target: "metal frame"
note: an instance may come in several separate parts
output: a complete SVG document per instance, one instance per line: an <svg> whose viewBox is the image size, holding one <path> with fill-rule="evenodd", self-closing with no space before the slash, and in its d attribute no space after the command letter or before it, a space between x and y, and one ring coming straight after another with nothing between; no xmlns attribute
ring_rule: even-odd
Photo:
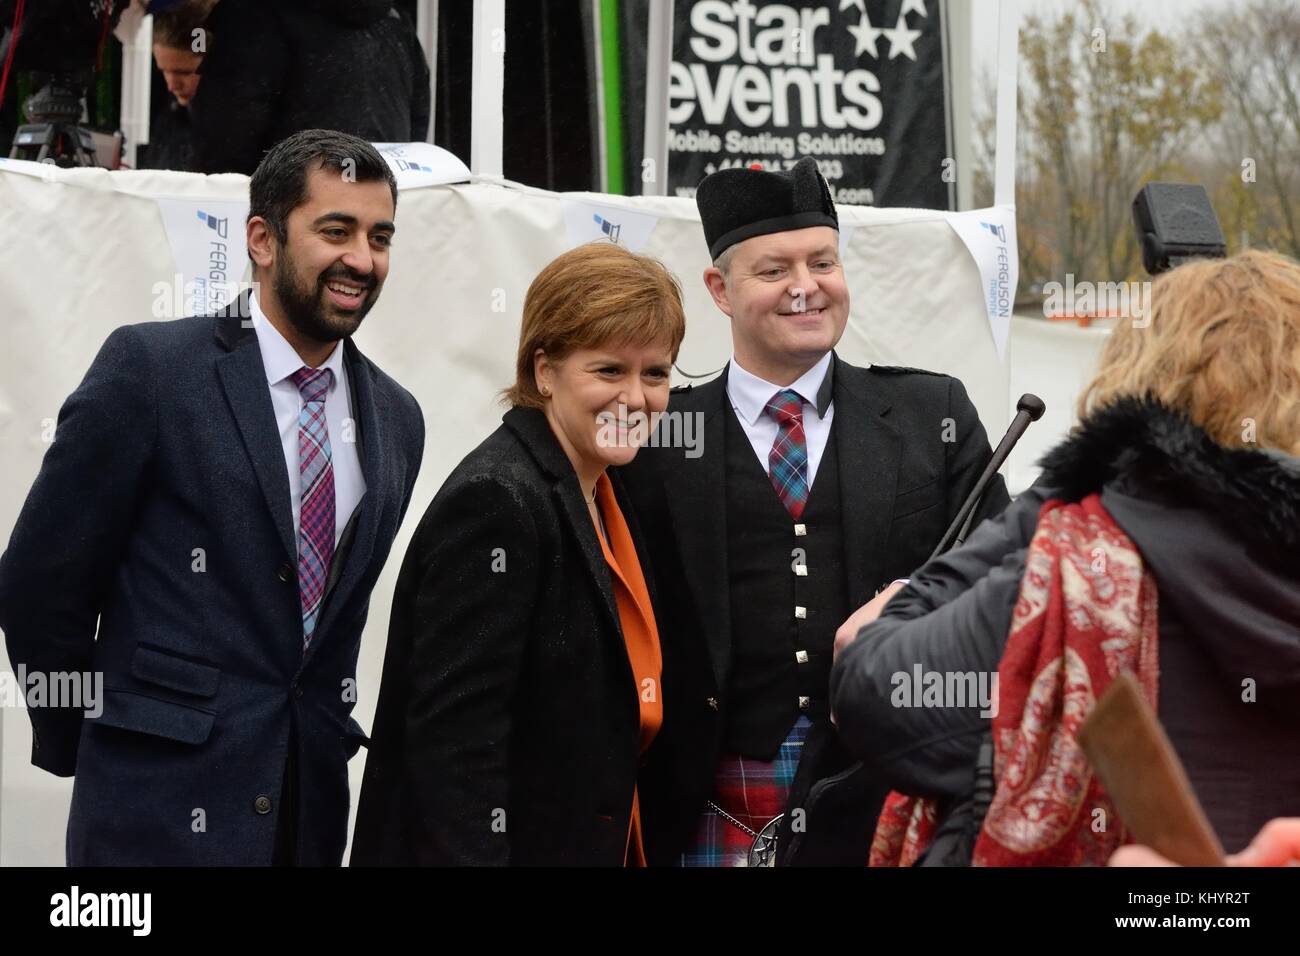
<svg viewBox="0 0 1300 956"><path fill-rule="evenodd" d="M437 101L437 55L439 0L418 0L417 9L416 32L430 70L430 117L426 141L433 144Z"/></svg>
<svg viewBox="0 0 1300 956"><path fill-rule="evenodd" d="M492 51L493 38L505 36L505 13L504 0L474 0L471 113L471 146L469 167L475 176L503 179L503 100L505 51Z"/></svg>
<svg viewBox="0 0 1300 956"><path fill-rule="evenodd" d="M667 194L668 164L668 143L669 75L672 58L674 13L674 0L653 0L649 5L647 36L647 60L645 121L643 146L644 158L654 162L654 178L648 182L642 180L642 194L663 196Z"/></svg>

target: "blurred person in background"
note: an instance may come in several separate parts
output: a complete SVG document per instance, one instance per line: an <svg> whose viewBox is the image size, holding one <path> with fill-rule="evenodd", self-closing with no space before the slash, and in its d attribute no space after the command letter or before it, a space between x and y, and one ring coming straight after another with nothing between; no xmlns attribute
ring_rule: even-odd
<svg viewBox="0 0 1300 956"><path fill-rule="evenodd" d="M202 67L203 83L193 101L194 141L193 170L206 173L235 172L250 174L272 143L307 127L339 130L371 142L406 142L426 140L430 113L429 69L411 21L394 7L392 0L282 0L273 4L255 0L222 0L208 23L214 34L232 39L211 51Z"/></svg>
<svg viewBox="0 0 1300 956"><path fill-rule="evenodd" d="M1119 323L1104 346L1099 372L1080 400L1080 425L1042 460L1043 474L1001 516L978 527L964 545L923 566L857 637L839 643L831 680L832 703L842 737L895 788L882 813L871 850L872 864L1103 865L1124 840L1124 829L1077 743L1076 730L1117 673L1132 670L1174 746L1214 830L1229 853L1243 849L1270 818L1300 816L1300 423L1300 264L1280 255L1253 250L1228 258L1187 263L1154 280L1148 326ZM989 678L997 674L990 698L960 701L915 685L925 675ZM994 789L985 815L971 809L980 742L992 729ZM1097 808L1114 824L1097 828Z"/></svg>
<svg viewBox="0 0 1300 956"><path fill-rule="evenodd" d="M155 61L164 78L168 91L180 106L189 106L198 89L200 77L199 70L205 55L209 51L212 37L204 26L218 0L189 0L168 6L153 15L152 50Z"/></svg>
<svg viewBox="0 0 1300 956"><path fill-rule="evenodd" d="M212 49L214 35L205 25L218 0L184 0L179 3L158 3L153 5L152 54L170 96L155 98L150 121L150 140L137 164L141 168L189 170L192 151L192 130L190 106L198 90L201 77L200 69L207 53Z"/></svg>

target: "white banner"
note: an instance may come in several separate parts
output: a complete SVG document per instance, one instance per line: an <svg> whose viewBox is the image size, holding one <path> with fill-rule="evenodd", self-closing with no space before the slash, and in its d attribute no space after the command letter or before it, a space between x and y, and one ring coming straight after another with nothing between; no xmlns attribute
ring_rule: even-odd
<svg viewBox="0 0 1300 956"><path fill-rule="evenodd" d="M156 198L172 253L176 272L172 282L155 282L153 288L154 301L153 313L156 318L176 318L184 316L215 313L234 300L242 289L241 280L248 264L246 244L245 223L249 205L247 201L177 198Z"/></svg>
<svg viewBox="0 0 1300 956"><path fill-rule="evenodd" d="M574 246L604 238L623 245L633 252L640 253L644 250L658 222L658 217L629 211L626 207L600 205L566 200L562 209L570 243Z"/></svg>
<svg viewBox="0 0 1300 956"><path fill-rule="evenodd" d="M32 176L48 181L55 181L57 177L56 171L58 167L53 163L43 163L27 160L19 160L0 157L0 168L7 172L12 172Z"/></svg>
<svg viewBox="0 0 1300 956"><path fill-rule="evenodd" d="M376 143L372 144L389 164L395 175L399 188L467 182L471 176L469 168L452 153L442 148L426 142L405 143Z"/></svg>
<svg viewBox="0 0 1300 956"><path fill-rule="evenodd" d="M842 264L847 257L847 250L852 239L855 227L853 224L841 221L839 224L838 235L838 250Z"/></svg>
<svg viewBox="0 0 1300 956"><path fill-rule="evenodd" d="M985 209L945 214L948 222L966 246L979 269L982 290L991 332L999 360L1004 362L1018 278L1018 259L1015 211L1012 206L997 206Z"/></svg>

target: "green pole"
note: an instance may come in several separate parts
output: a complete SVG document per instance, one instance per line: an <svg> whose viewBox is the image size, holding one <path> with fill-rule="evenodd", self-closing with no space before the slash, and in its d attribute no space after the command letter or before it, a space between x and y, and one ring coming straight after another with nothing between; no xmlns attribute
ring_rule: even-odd
<svg viewBox="0 0 1300 956"><path fill-rule="evenodd" d="M601 0L600 13L602 74L603 80L604 124L607 190L610 194L625 195L624 182L623 131L621 107L621 81L619 39L619 0Z"/></svg>

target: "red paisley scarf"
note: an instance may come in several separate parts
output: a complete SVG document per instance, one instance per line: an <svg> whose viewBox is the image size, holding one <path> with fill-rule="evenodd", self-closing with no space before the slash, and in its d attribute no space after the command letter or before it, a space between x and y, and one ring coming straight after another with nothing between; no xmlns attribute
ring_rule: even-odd
<svg viewBox="0 0 1300 956"><path fill-rule="evenodd" d="M1127 839L1124 829L1077 741L1077 731L1117 673L1133 670L1150 704L1156 706L1158 666L1157 593L1154 578L1145 571L1137 549L1093 494L1074 505L1054 500L1044 503L1030 547L1011 629L998 672L998 707L993 720L995 793L974 849L974 866L1046 866L1101 865ZM911 866L933 840L938 821L936 802L892 792L882 809L870 854L871 866Z"/></svg>

